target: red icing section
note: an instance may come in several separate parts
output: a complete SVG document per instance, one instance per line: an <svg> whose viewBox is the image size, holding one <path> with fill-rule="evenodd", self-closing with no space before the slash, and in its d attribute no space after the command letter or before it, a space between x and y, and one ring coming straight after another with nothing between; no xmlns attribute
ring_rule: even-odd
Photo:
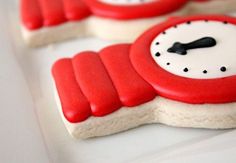
<svg viewBox="0 0 236 163"><path fill-rule="evenodd" d="M55 82L59 96L61 103L63 112L66 119L71 122L80 122L86 119L91 115L91 111L90 106L88 101L83 94L80 89L77 82L76 81L72 65L72 63L71 59L61 59L54 64L52 69L52 73L55 80Z"/></svg>
<svg viewBox="0 0 236 163"><path fill-rule="evenodd" d="M79 0L63 0L65 12L66 18L69 20L80 20L84 18L89 16L91 13L89 9L83 1Z"/></svg>
<svg viewBox="0 0 236 163"><path fill-rule="evenodd" d="M188 1L189 0L178 0L178 2L175 1L177 0L155 0L152 2L146 3L142 3L135 5L114 5L105 3L98 0L87 0L85 1L91 9L92 12L96 15L104 17L108 17L116 19L128 19L141 18L159 16L172 12L184 6Z"/></svg>
<svg viewBox="0 0 236 163"><path fill-rule="evenodd" d="M78 55L73 58L73 63L74 69L76 76L77 81L79 84L82 91L87 98L90 103L91 107L92 113L95 116L103 116L113 112L119 108L121 107L121 103L119 99L118 95L114 87L110 78L107 73L104 66L101 61L101 60L97 54L93 52L85 52Z"/></svg>
<svg viewBox="0 0 236 163"><path fill-rule="evenodd" d="M123 44L121 45L117 45L106 48L100 52L100 56L114 84L119 95L120 99L125 106L135 106L144 103L153 99L156 95L156 94L153 88L136 73L131 64L129 57L129 53L130 45L128 44Z"/></svg>
<svg viewBox="0 0 236 163"><path fill-rule="evenodd" d="M93 14L94 15L110 18L117 19L124 19L122 20L130 19L151 17L164 15L180 8L186 4L188 0L178 0L178 3L176 3L176 0L158 0L148 3L142 3L139 5L131 5L127 6L117 5L112 5L100 2L99 0L84 0L86 1L80 0L21 0L21 15L23 23L27 29L32 30L38 29L43 26L54 26L62 23L68 20L73 21L80 20L89 16Z"/></svg>
<svg viewBox="0 0 236 163"><path fill-rule="evenodd" d="M27 29L32 30L39 28L43 26L43 19L41 13L40 7L38 1L36 0L21 0L21 18L23 23Z"/></svg>
<svg viewBox="0 0 236 163"><path fill-rule="evenodd" d="M62 0L39 0L41 8L44 21L43 20L45 26L52 26L60 24L68 20L65 18L63 5Z"/></svg>
<svg viewBox="0 0 236 163"><path fill-rule="evenodd" d="M218 79L209 79L201 80L186 78L174 75L164 70L156 64L151 56L150 51L150 47L151 43L155 37L168 28L175 25L189 21L202 20L207 20L226 21L232 24L236 24L236 19L232 17L222 16L193 16L189 17L176 19L172 19L166 22L156 26L151 29L142 35L132 46L130 53L131 62L138 73L155 88L158 93L162 96L172 99L185 102L197 104L204 103L221 103L232 102L236 101L236 76L234 76Z"/></svg>
<svg viewBox="0 0 236 163"><path fill-rule="evenodd" d="M212 0L193 0L196 2L207 2Z"/></svg>

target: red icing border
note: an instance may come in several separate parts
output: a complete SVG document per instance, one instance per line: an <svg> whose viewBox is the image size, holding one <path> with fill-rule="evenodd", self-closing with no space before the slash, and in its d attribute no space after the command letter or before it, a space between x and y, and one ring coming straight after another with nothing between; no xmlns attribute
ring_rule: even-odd
<svg viewBox="0 0 236 163"><path fill-rule="evenodd" d="M86 2L90 8L93 13L98 16L115 18L116 19L128 19L141 18L158 16L166 14L174 11L184 6L188 1L189 0L178 0L178 2L175 1L177 0L160 0L152 2L139 5L121 6L123 5L113 5L104 3L98 0L86 0Z"/></svg>
<svg viewBox="0 0 236 163"><path fill-rule="evenodd" d="M155 88L159 95L172 99L184 102L197 104L206 103L223 103L236 101L236 76L234 76L218 79L213 79L201 80L186 78L174 75L166 71L160 67L156 64L151 56L150 51L150 47L151 43L156 36L170 27L175 25L189 21L203 20L226 21L236 25L236 19L232 17L222 16L193 16L189 17L175 19L171 19L168 21L154 27L142 35L132 46L130 54L131 61L134 67L139 74Z"/></svg>

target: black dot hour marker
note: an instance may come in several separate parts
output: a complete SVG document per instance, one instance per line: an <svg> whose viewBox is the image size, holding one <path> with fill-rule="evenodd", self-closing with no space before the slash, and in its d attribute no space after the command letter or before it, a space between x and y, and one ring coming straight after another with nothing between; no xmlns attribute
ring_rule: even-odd
<svg viewBox="0 0 236 163"><path fill-rule="evenodd" d="M219 69L223 72L225 72L227 70L226 67L223 66Z"/></svg>
<svg viewBox="0 0 236 163"><path fill-rule="evenodd" d="M155 55L155 56L159 57L161 55L158 51Z"/></svg>
<svg viewBox="0 0 236 163"><path fill-rule="evenodd" d="M189 71L188 68L184 68L183 70L184 72L188 72Z"/></svg>
<svg viewBox="0 0 236 163"><path fill-rule="evenodd" d="M167 64L166 62L166 65L170 65L169 61Z"/></svg>
<svg viewBox="0 0 236 163"><path fill-rule="evenodd" d="M226 21L222 22L225 24L228 24L228 22Z"/></svg>
<svg viewBox="0 0 236 163"><path fill-rule="evenodd" d="M207 70L204 70L203 73L206 74L207 74Z"/></svg>
<svg viewBox="0 0 236 163"><path fill-rule="evenodd" d="M191 24L191 21L187 21L186 24Z"/></svg>
<svg viewBox="0 0 236 163"><path fill-rule="evenodd" d="M166 52L173 53L174 53L182 55L187 55L188 51L189 50L199 48L205 48L214 47L217 43L215 39L211 37L204 37L199 39L188 43L174 42L172 46L166 50L168 51Z"/></svg>
<svg viewBox="0 0 236 163"><path fill-rule="evenodd" d="M158 45L161 43L157 42L154 44Z"/></svg>
<svg viewBox="0 0 236 163"><path fill-rule="evenodd" d="M175 25L174 24L174 28L177 28L179 26Z"/></svg>
<svg viewBox="0 0 236 163"><path fill-rule="evenodd" d="M166 34L165 30L163 33L162 31L162 34Z"/></svg>
<svg viewBox="0 0 236 163"><path fill-rule="evenodd" d="M210 20L205 20L205 22L208 22Z"/></svg>

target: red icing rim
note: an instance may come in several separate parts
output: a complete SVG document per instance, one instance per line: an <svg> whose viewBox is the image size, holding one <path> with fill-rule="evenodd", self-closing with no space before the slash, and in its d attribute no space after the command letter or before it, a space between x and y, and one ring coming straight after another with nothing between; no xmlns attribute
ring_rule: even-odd
<svg viewBox="0 0 236 163"><path fill-rule="evenodd" d="M151 55L150 50L150 46L154 38L162 32L171 27L189 21L205 20L212 21L226 21L229 23L236 25L236 19L232 17L224 16L190 16L192 17L187 17L175 19L171 19L166 22L156 26L151 29L145 33L132 45L130 55L131 61L134 67L139 74L154 87L158 94L162 96L167 98L184 102L196 104L207 103L223 103L232 102L236 101L236 76L229 77L217 79L202 79L202 80L186 78L174 75L166 71L156 64Z"/></svg>
<svg viewBox="0 0 236 163"><path fill-rule="evenodd" d="M108 17L116 19L126 19L141 18L158 16L166 14L176 10L184 6L188 1L189 0L179 0L177 4L175 0L160 0L148 3L137 5L123 6L125 5L117 5L107 4L98 0L86 0L85 2L87 3L89 7L95 15L104 17Z"/></svg>

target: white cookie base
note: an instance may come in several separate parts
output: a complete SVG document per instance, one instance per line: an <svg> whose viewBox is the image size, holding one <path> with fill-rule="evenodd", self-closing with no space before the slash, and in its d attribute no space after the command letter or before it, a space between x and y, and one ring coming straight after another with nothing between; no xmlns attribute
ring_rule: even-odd
<svg viewBox="0 0 236 163"><path fill-rule="evenodd" d="M115 40L119 41L132 42L140 36L144 31L157 24L167 19L167 16L164 16L160 17L156 17L145 19L127 20L129 21L114 20L105 18L97 17L91 17L88 21L88 26L87 30L90 35L98 37L102 39L109 40Z"/></svg>
<svg viewBox="0 0 236 163"><path fill-rule="evenodd" d="M56 42L73 38L85 36L87 35L86 28L86 20L78 22L71 22L65 23L61 25L50 27L45 27L38 30L32 31L31 31L27 29L22 25L22 28L21 28L24 41L29 45L29 46L34 47L45 45Z"/></svg>
<svg viewBox="0 0 236 163"><path fill-rule="evenodd" d="M31 31L22 26L22 31L24 40L29 46L34 47L41 46L60 41L73 38L85 36L95 36L101 38L101 39L112 40L131 42L135 40L138 36L150 27L156 24L161 22L166 19L170 16L174 15L176 16L180 15L184 15L187 11L185 9L166 15L144 19L124 20L118 20L92 16L82 21L74 22L70 22L64 23L60 25L51 27L46 27L36 30Z"/></svg>
<svg viewBox="0 0 236 163"><path fill-rule="evenodd" d="M113 134L143 125L153 123L160 123L165 124L170 126L183 127L202 128L217 129L221 129L236 128L236 103L218 104L201 104L197 105L184 103L171 100L161 97L157 97L153 100L147 103L134 107L126 108L128 107L123 107L117 111L113 113L103 117L91 117L84 121L79 123L71 123L65 119L62 113L61 105L59 99L58 95L56 93L56 101L63 120L66 127L70 134L75 138L83 139L88 138L108 135Z"/></svg>

